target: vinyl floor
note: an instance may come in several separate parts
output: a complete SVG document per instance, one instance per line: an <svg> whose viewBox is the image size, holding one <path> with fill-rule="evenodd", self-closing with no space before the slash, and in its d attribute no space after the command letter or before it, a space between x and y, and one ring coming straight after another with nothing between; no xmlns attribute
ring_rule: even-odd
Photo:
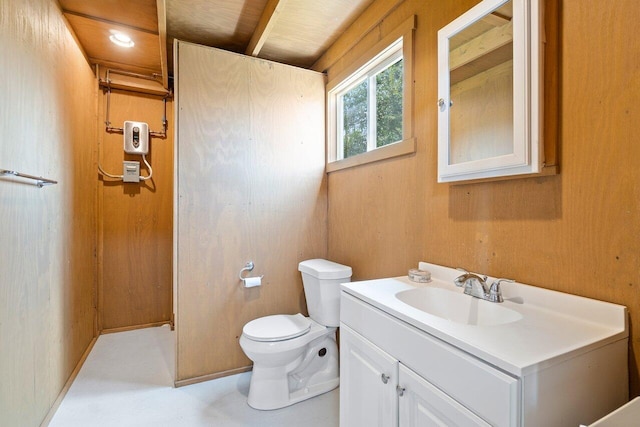
<svg viewBox="0 0 640 427"><path fill-rule="evenodd" d="M339 394L338 389L283 409L268 411L258 411L248 406L246 400L249 388L250 372L235 375L178 388L173 388L174 352L175 333L166 326L101 335L50 423L49 427L127 427L200 426L233 427L237 426L320 427L338 426L338 416Z"/></svg>

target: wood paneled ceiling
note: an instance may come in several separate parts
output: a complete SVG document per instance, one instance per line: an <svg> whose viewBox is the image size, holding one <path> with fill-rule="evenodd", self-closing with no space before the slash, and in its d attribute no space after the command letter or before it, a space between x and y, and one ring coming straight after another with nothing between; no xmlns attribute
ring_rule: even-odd
<svg viewBox="0 0 640 427"><path fill-rule="evenodd" d="M148 75L156 74L166 88L172 71L172 48L174 39L182 40L255 56L283 63L309 68L353 21L374 1L372 0L129 0L58 0L65 16L90 62L108 68ZM108 38L114 31L128 34L136 44L129 49L119 47L111 43Z"/></svg>

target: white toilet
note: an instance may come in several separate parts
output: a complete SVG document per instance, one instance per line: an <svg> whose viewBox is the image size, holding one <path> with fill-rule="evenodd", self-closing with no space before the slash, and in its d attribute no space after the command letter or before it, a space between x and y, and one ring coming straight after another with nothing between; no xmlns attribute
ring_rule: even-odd
<svg viewBox="0 0 640 427"><path fill-rule="evenodd" d="M271 315L252 320L245 325L240 340L240 345L247 357L253 361L253 368L247 404L256 409L265 410L281 408L332 390L339 385L339 357L336 342L336 329L339 325L340 283L349 282L352 272L350 267L322 259L313 259L299 263L298 268L302 276L309 317L300 314L290 315Z"/></svg>

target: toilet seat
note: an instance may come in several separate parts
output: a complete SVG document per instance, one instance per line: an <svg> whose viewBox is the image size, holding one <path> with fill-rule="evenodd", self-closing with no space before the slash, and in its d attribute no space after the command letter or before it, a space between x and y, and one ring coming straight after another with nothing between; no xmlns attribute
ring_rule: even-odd
<svg viewBox="0 0 640 427"><path fill-rule="evenodd" d="M243 326L243 334L249 339L260 342L270 342L283 341L299 337L308 333L311 328L311 321L306 317L299 313L294 315L271 315L252 320Z"/></svg>

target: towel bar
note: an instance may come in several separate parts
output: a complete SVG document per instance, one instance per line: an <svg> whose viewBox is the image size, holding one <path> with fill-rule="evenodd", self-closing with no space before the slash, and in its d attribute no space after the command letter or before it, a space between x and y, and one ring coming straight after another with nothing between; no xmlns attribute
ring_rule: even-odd
<svg viewBox="0 0 640 427"><path fill-rule="evenodd" d="M22 178L34 180L37 187L42 188L43 186L57 184L57 181L53 180L21 173L16 171L0 169L0 175L4 176L5 175L9 175Z"/></svg>

